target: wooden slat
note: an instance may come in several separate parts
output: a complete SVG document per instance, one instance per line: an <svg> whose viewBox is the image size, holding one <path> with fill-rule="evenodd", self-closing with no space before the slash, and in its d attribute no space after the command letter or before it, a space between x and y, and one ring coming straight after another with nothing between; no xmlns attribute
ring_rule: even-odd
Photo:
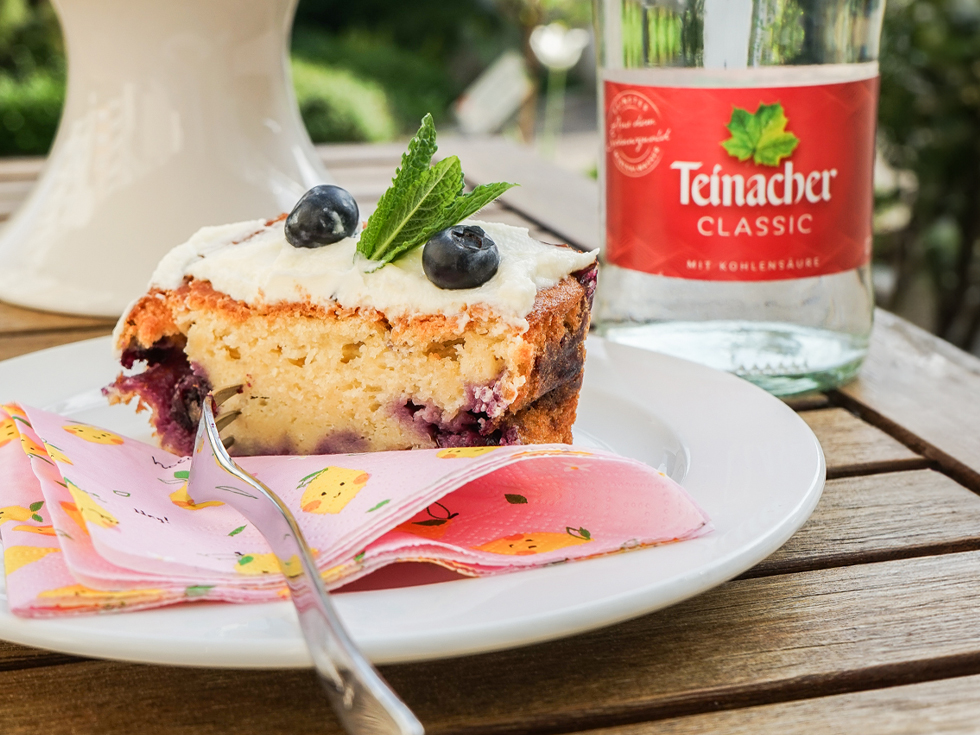
<svg viewBox="0 0 980 735"><path fill-rule="evenodd" d="M0 302L0 337L19 333L97 327L112 327L114 320L95 317L82 317L31 310Z"/></svg>
<svg viewBox="0 0 980 735"><path fill-rule="evenodd" d="M9 180L7 181L0 179L0 215L6 218L12 215L20 206L33 188L35 182L33 179L23 180Z"/></svg>
<svg viewBox="0 0 980 735"><path fill-rule="evenodd" d="M385 667L382 673L417 713L430 733L555 733L877 688L980 672L980 551L731 582L696 599L631 622L552 643L461 659ZM84 663L0 674L0 728L3 732L152 733L194 728L194 732L311 732L316 723L326 732L337 732L309 672L226 672L115 664Z"/></svg>
<svg viewBox="0 0 980 735"><path fill-rule="evenodd" d="M937 461L944 469L975 490L980 490L980 360L880 309L877 313L869 354L858 379L840 390L837 399L926 456Z"/></svg>
<svg viewBox="0 0 980 735"><path fill-rule="evenodd" d="M980 551L731 582L696 599L634 621L555 643L458 660L385 668L385 676L419 714L431 733L453 732L510 733L555 732L699 712L710 709L759 704L980 672Z"/></svg>
<svg viewBox="0 0 980 735"><path fill-rule="evenodd" d="M46 157L5 157L0 159L0 181L18 181L22 180L33 181L40 175L46 161Z"/></svg>
<svg viewBox="0 0 980 735"><path fill-rule="evenodd" d="M967 550L980 549L980 498L948 477L932 470L919 470L828 481L821 500L810 519L781 549L744 575L757 576Z"/></svg>
<svg viewBox="0 0 980 735"><path fill-rule="evenodd" d="M980 727L980 676L967 676L938 681L773 705L762 706L585 732L578 735L703 735L707 733L724 733L728 735L758 735L762 733L778 733L782 735L840 735L844 733L873 733L877 735L909 735L913 733L942 733L946 735L975 735Z"/></svg>
<svg viewBox="0 0 980 735"><path fill-rule="evenodd" d="M391 172L388 176L389 180L406 147L408 141L391 143L367 145L354 143L348 144L327 144L317 146L317 151L327 168L338 167L391 165Z"/></svg>
<svg viewBox="0 0 980 735"><path fill-rule="evenodd" d="M382 189L382 193L390 184L396 169L397 161L390 164L384 163L376 165L350 166L339 166L331 169L331 173L337 184L344 187L359 185Z"/></svg>
<svg viewBox="0 0 980 735"><path fill-rule="evenodd" d="M134 665L93 661L49 668L0 673L0 731L6 735L69 735L110 735L191 733L202 735L238 734L342 735L313 671L227 671Z"/></svg>
<svg viewBox="0 0 980 735"><path fill-rule="evenodd" d="M827 395L822 393L813 393L800 396L788 397L783 399L786 404L795 411L803 411L824 408L830 405Z"/></svg>
<svg viewBox="0 0 980 735"><path fill-rule="evenodd" d="M12 336L0 338L0 361L16 356L59 345L105 335L111 333L111 327L61 332L48 332L18 336Z"/></svg>
<svg viewBox="0 0 980 735"><path fill-rule="evenodd" d="M4 641L0 641L0 671L4 671L58 665L85 660L70 655L33 648Z"/></svg>
<svg viewBox="0 0 980 735"><path fill-rule="evenodd" d="M480 220L504 223L528 229L530 236L541 241L557 244L561 242L561 238L549 231L542 228L517 211L508 208L498 203L494 202L481 210L475 218Z"/></svg>
<svg viewBox="0 0 980 735"><path fill-rule="evenodd" d="M927 465L928 461L879 429L863 421L842 408L828 408L819 410L802 412L800 416L812 429L820 442L827 460L827 474L829 478L902 469L918 469Z"/></svg>
<svg viewBox="0 0 980 735"><path fill-rule="evenodd" d="M456 138L441 142L439 155L458 155L463 163L463 169L469 182L478 184L499 181L519 182L520 186L512 188L501 197L500 201L557 235L561 241L586 250L598 249L600 241L597 182L583 176L572 174L535 154L531 149L500 138L472 139Z"/></svg>

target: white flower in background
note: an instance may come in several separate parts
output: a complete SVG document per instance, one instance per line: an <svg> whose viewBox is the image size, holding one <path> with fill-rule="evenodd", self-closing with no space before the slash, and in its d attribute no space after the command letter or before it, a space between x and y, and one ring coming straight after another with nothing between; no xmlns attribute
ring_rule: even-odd
<svg viewBox="0 0 980 735"><path fill-rule="evenodd" d="M530 36L529 41L532 50L536 57L544 66L553 71L565 71L574 66L580 59L583 51L588 44L590 37L588 32L582 29L568 29L562 23L555 22L548 25L541 25L534 28Z"/></svg>

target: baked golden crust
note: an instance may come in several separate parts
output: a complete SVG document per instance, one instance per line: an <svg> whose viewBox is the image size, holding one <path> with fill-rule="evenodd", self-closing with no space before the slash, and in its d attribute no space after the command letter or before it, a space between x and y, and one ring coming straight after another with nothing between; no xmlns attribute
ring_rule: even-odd
<svg viewBox="0 0 980 735"><path fill-rule="evenodd" d="M527 317L529 328L522 338L531 348L533 366L522 366L529 377L511 408L514 412L519 411L556 387L580 378L585 358L584 340L590 326L590 305L585 287L573 277L568 277L559 283L538 293L532 310Z"/></svg>
<svg viewBox="0 0 980 735"><path fill-rule="evenodd" d="M181 330L177 323L178 315L192 311L221 311L230 320L242 322L257 316L273 319L280 315L325 320L356 317L386 323L395 340L410 332L419 340L437 340L461 333L460 322L472 324L474 330L497 329L510 329L488 309L479 305L470 307L462 314L463 319L441 315L421 315L388 320L382 313L370 308L349 309L338 305L324 306L307 302L296 302L248 305L214 289L209 282L188 278L183 285L174 290L153 289L134 303L126 316L117 337L116 348L121 350L130 347L150 348L162 339L179 335ZM564 319L567 312L577 312L572 318L579 324L584 314L587 320L588 305L584 302L585 288L573 278L569 277L558 284L539 292L527 319L529 326L524 338L528 343L539 344L556 334L556 317Z"/></svg>

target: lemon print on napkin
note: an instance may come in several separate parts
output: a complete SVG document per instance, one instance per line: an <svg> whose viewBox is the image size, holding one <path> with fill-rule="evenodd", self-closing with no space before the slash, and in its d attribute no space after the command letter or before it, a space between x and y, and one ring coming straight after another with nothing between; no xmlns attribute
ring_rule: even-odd
<svg viewBox="0 0 980 735"><path fill-rule="evenodd" d="M190 510L198 510L209 507L224 505L222 501L206 501L201 503L197 503L189 496L186 482L177 490L169 495L171 502L178 507Z"/></svg>
<svg viewBox="0 0 980 735"><path fill-rule="evenodd" d="M518 533L494 540L472 548L490 553L506 555L530 555L550 552L590 542L592 537L586 529L568 529L565 533L547 532Z"/></svg>
<svg viewBox="0 0 980 735"><path fill-rule="evenodd" d="M45 547L23 546L18 545L9 547L4 550L4 566L6 574L9 575L21 568L43 558L49 553L61 551L60 547Z"/></svg>
<svg viewBox="0 0 980 735"><path fill-rule="evenodd" d="M7 506L0 509L0 524L10 520L19 521L25 521L30 518L35 513L31 510L20 506Z"/></svg>
<svg viewBox="0 0 980 735"><path fill-rule="evenodd" d="M43 447L26 435L21 435L20 439L24 453L30 457L35 457L41 459L46 462L51 463L47 453Z"/></svg>
<svg viewBox="0 0 980 735"><path fill-rule="evenodd" d="M435 455L439 458L467 458L478 457L489 453L499 448L495 446L480 446L478 447L458 447L442 449Z"/></svg>
<svg viewBox="0 0 980 735"><path fill-rule="evenodd" d="M45 519L40 515L40 511L44 505L44 500L34 502L27 508L20 506L8 506L0 509L0 524L10 520L21 521L25 521L31 519L40 523ZM17 527L19 529L25 527Z"/></svg>
<svg viewBox="0 0 980 735"><path fill-rule="evenodd" d="M301 498L300 506L303 512L321 514L339 514L365 485L369 478L369 474L361 470L330 466L304 478L300 482L298 489L307 486Z"/></svg>
<svg viewBox="0 0 980 735"><path fill-rule="evenodd" d="M83 424L75 424L61 427L66 431L86 441L97 444L116 445L122 445L124 441L122 437L109 431L92 426Z"/></svg>
<svg viewBox="0 0 980 735"><path fill-rule="evenodd" d="M75 584L38 593L38 598L75 598L78 602L89 601L93 603L106 602L113 602L142 601L146 598L153 598L162 595L164 590L154 589L139 589L112 591L98 590L86 587L80 584Z"/></svg>
<svg viewBox="0 0 980 735"><path fill-rule="evenodd" d="M185 480L178 490L170 494L169 498L173 504L179 507L190 510L197 510L209 507L224 505L222 501L208 501L200 503L196 503L188 494L188 486L189 470L174 471L174 477L178 480Z"/></svg>
<svg viewBox="0 0 980 735"><path fill-rule="evenodd" d="M16 424L13 418L8 417L0 421L0 447L4 446L19 437L19 433L17 429Z"/></svg>
<svg viewBox="0 0 980 735"><path fill-rule="evenodd" d="M44 448L51 459L57 462L68 464L73 464L71 460L57 447L46 442L43 442Z"/></svg>
<svg viewBox="0 0 980 735"><path fill-rule="evenodd" d="M109 512L100 507L90 495L76 486L66 478L67 488L75 501L76 507L83 521L81 525L84 529L88 522L109 529L118 525L118 520Z"/></svg>
<svg viewBox="0 0 980 735"><path fill-rule="evenodd" d="M11 418L18 419L29 425L26 413L17 404L11 403L9 404L0 404L0 409L7 413Z"/></svg>
<svg viewBox="0 0 980 735"><path fill-rule="evenodd" d="M60 505L62 509L83 532L88 533L84 520L77 506L73 503L62 501L61 500Z"/></svg>
<svg viewBox="0 0 980 735"><path fill-rule="evenodd" d="M250 575L257 575L282 572L287 577L297 577L302 573L300 560L295 554L282 565L275 553L264 553L262 554L247 554L239 557L235 566L235 571L241 574Z"/></svg>

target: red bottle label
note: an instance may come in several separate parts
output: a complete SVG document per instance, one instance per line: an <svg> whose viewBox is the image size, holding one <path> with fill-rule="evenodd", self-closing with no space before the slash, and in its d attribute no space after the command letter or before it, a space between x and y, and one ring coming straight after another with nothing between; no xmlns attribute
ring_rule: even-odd
<svg viewBox="0 0 980 735"><path fill-rule="evenodd" d="M607 261L622 267L665 276L706 280L757 281L809 277L843 272L867 264L871 257L874 143L878 78L827 85L769 88L712 89L656 87L605 82Z"/></svg>

